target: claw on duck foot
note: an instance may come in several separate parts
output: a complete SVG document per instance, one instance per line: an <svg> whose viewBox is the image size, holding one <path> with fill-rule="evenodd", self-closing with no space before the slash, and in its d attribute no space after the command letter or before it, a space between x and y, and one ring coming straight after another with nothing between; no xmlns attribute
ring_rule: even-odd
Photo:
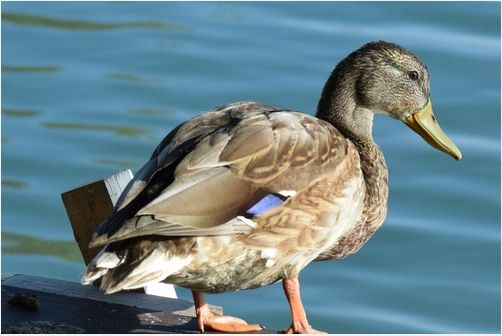
<svg viewBox="0 0 502 336"><path fill-rule="evenodd" d="M290 327L286 329L282 330L282 333L287 334L326 334L326 332L317 330L312 328L309 324L305 325L301 323L292 323Z"/></svg>

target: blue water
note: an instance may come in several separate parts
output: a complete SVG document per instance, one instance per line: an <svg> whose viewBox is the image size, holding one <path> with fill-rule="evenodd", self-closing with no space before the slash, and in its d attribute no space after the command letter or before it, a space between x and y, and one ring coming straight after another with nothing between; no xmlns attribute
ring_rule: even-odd
<svg viewBox="0 0 502 336"><path fill-rule="evenodd" d="M60 198L60 193L127 168L138 169L164 135L180 122L216 105L241 100L253 100L276 106L314 113L321 89L330 71L340 59L369 40L391 40L415 51L429 67L431 82L431 96L436 115L442 126L463 152L464 160L457 162L426 144L401 123L379 115L375 120L374 137L385 153L390 173L389 215L384 226L359 253L345 260L311 264L301 275L303 299L313 327L337 333L500 333L500 4L496 2L274 3L169 3L97 2L1 3L2 12L2 148L2 275L25 273L77 281L84 267ZM280 284L260 289L208 297L211 303L223 306L226 312L277 329L289 326L289 312ZM187 290L178 290L182 297L191 298Z"/></svg>

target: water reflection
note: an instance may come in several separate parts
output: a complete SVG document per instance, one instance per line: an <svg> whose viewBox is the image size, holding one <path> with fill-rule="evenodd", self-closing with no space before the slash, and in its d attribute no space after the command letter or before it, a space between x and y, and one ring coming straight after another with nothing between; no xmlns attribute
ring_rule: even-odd
<svg viewBox="0 0 502 336"><path fill-rule="evenodd" d="M7 188L21 190L27 189L29 186L29 184L25 182L17 180L10 179L6 179L2 178L1 183L2 188Z"/></svg>
<svg viewBox="0 0 502 336"><path fill-rule="evenodd" d="M164 81L166 78L151 76L141 76L134 74L123 72L118 72L116 73L111 73L106 76L110 79L130 84L139 85L156 85Z"/></svg>
<svg viewBox="0 0 502 336"><path fill-rule="evenodd" d="M6 116L13 117L32 117L37 116L41 114L41 112L33 110L21 110L9 108L4 108L1 110L1 114Z"/></svg>
<svg viewBox="0 0 502 336"><path fill-rule="evenodd" d="M151 21L143 21L121 22L116 23L108 22L98 22L77 20L63 19L34 15L11 12L5 12L0 16L4 21L24 25L29 25L42 26L61 29L94 31L101 30L110 30L126 28L166 29L185 29L182 25Z"/></svg>
<svg viewBox="0 0 502 336"><path fill-rule="evenodd" d="M60 71L62 71L63 68L61 66L45 65L12 65L6 64L1 66L1 68L2 72L25 73L52 73Z"/></svg>
<svg viewBox="0 0 502 336"><path fill-rule="evenodd" d="M173 113L171 110L165 108L153 107L140 107L129 110L131 111L128 112L135 115L146 116L164 116L169 115Z"/></svg>
<svg viewBox="0 0 502 336"><path fill-rule="evenodd" d="M129 137L139 137L148 134L149 132L147 129L135 127L127 126L119 126L111 125L93 124L75 123L67 122L45 122L41 124L44 127L52 129L72 130L91 131L105 131L115 133L113 134Z"/></svg>
<svg viewBox="0 0 502 336"><path fill-rule="evenodd" d="M138 76L132 74L124 73L113 73L109 75L109 78L118 80L129 81L139 81L141 78Z"/></svg>
<svg viewBox="0 0 502 336"><path fill-rule="evenodd" d="M96 163L100 165L112 166L121 169L136 169L141 167L141 163L132 161L121 160L115 159L96 159L95 162Z"/></svg>
<svg viewBox="0 0 502 336"><path fill-rule="evenodd" d="M80 262L82 258L75 242L45 240L26 235L12 233L6 232L2 232L2 253L23 254L48 255L62 258L71 261Z"/></svg>

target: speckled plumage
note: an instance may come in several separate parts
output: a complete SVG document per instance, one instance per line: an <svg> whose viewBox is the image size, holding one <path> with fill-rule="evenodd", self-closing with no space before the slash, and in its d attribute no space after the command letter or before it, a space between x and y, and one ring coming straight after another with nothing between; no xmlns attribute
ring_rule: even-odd
<svg viewBox="0 0 502 336"><path fill-rule="evenodd" d="M117 206L117 212L129 210L128 206L136 211L133 218L125 221L118 229L113 229L94 240L94 244L109 244L108 250L118 252L128 260L136 260L138 264L154 251L165 259L190 257L191 261L178 272L167 275L153 263L148 269L151 275L143 274L143 278L130 277L127 272L135 273L128 263L109 269L103 277L101 286L109 292L144 286L145 281L162 280L205 292L221 292L264 286L286 277L296 276L304 266L317 257L319 253L332 247L347 230L352 228L362 214L365 186L355 145L346 140L330 123L297 112L280 110L251 102L243 102L220 107L184 124L163 148L157 148L150 165L153 172L161 171L169 154L194 137L204 135L194 148L179 162L175 170L174 181L165 189L159 192L156 184L135 180L128 189L136 195L124 196ZM235 218L264 194L294 189L295 195L290 197L281 205L253 218L253 228ZM150 188L159 195L152 201L146 196L147 203L142 205L141 196ZM274 250L273 257L262 257L272 246ZM225 176L225 181L219 180L212 184L218 176ZM193 202L180 208L181 202ZM250 141L257 133L261 138ZM148 235L155 235L155 240L149 240ZM241 225L227 225L235 221ZM191 185L194 178L198 184ZM172 238L180 235L187 238ZM218 234L211 233L218 228Z"/></svg>
<svg viewBox="0 0 502 336"><path fill-rule="evenodd" d="M82 280L86 284L101 278L101 288L108 293L141 287L153 282L167 281L193 290L199 329L210 328L222 331L251 331L257 329L241 320L227 317L218 319L211 315L201 292L224 292L259 287L281 280L291 309L293 323L287 332L316 332L308 324L299 295L298 273L311 261L343 258L358 251L382 224L387 213L388 173L383 154L372 138L373 114L379 112L404 122L433 146L460 160L462 154L439 127L433 114L429 96L428 72L424 64L408 50L391 43L380 41L368 43L341 61L331 74L323 89L315 117L298 112L276 108L252 102L243 102L219 106L178 126L163 139L147 162L125 189L111 215L98 229L91 245L104 247L88 266ZM247 211L270 195L281 195L286 200L251 216Z"/></svg>
<svg viewBox="0 0 502 336"><path fill-rule="evenodd" d="M360 163L365 182L365 196L362 215L357 224L354 228L343 235L332 248L327 251L321 253L315 260L337 259L341 259L358 251L371 237L383 223L387 213L388 183L388 171L382 151L376 144L354 142L360 155Z"/></svg>

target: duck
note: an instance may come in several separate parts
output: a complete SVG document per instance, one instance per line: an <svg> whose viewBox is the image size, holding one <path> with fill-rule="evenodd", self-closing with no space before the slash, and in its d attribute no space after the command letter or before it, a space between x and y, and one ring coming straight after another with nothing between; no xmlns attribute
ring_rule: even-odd
<svg viewBox="0 0 502 336"><path fill-rule="evenodd" d="M460 150L442 130L433 112L430 96L429 74L426 65L411 51L392 42L374 41L365 44L338 63L322 89L315 116L249 101L220 105L181 124L165 136L146 163L125 188L108 218L97 229L89 246L102 248L87 267L81 281L88 285L100 279L100 289L108 294L142 287L157 282L166 282L190 289L193 295L197 325L200 331L233 332L243 333L261 331L262 327L232 316L218 316L210 311L205 294L251 289L281 282L290 309L291 321L284 333L320 333L309 324L300 293L299 272L311 262L344 258L358 251L383 223L387 213L388 173L383 153L372 137L373 114L380 113L401 121L434 147L458 160L462 157Z"/></svg>

